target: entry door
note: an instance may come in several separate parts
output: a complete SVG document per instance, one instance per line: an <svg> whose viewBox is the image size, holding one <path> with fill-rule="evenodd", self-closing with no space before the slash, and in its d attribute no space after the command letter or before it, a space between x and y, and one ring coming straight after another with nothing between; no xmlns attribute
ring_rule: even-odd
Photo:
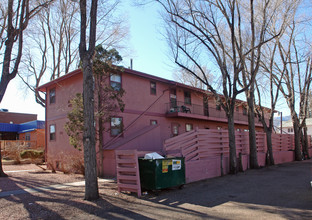
<svg viewBox="0 0 312 220"><path fill-rule="evenodd" d="M176 93L176 89L170 89L170 107L172 108L176 108L177 106L177 100Z"/></svg>

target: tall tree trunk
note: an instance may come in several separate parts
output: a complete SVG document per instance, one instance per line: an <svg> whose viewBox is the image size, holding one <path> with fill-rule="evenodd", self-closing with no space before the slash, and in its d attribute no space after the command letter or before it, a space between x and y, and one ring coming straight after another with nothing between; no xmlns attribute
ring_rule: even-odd
<svg viewBox="0 0 312 220"><path fill-rule="evenodd" d="M300 140L300 132L299 123L298 119L293 118L293 124L294 134L295 150L294 148L295 152L295 160L297 161L301 161L302 159L301 151Z"/></svg>
<svg viewBox="0 0 312 220"><path fill-rule="evenodd" d="M85 175L85 200L94 200L99 198L97 175L96 156L95 126L94 113L94 91L93 66L93 57L95 49L96 35L97 11L97 0L92 0L90 12L90 18L87 20L87 4L86 0L80 0L80 10L81 18L80 35L80 39L79 52L82 63L83 71L83 92L84 114L84 128L83 137L84 153ZM90 31L89 38L89 46L88 51L86 43L87 39L86 33L87 29L87 21L90 19L90 23L89 30Z"/></svg>
<svg viewBox="0 0 312 220"><path fill-rule="evenodd" d="M268 157L269 161L268 159L269 164L266 165L273 165L275 164L274 159L273 151L272 146L272 130L268 129L265 129L266 136L267 148L267 153Z"/></svg>
<svg viewBox="0 0 312 220"><path fill-rule="evenodd" d="M92 65L91 61L92 57L87 58L82 61L83 65L83 92L84 114L84 125L83 142L84 150L85 172L85 200L93 200L99 198L98 189L96 158L96 151L95 147L96 141L95 142L94 107L94 83L92 71Z"/></svg>
<svg viewBox="0 0 312 220"><path fill-rule="evenodd" d="M0 177L7 177L7 174L4 173L2 166L2 162L1 147L1 141L0 144Z"/></svg>
<svg viewBox="0 0 312 220"><path fill-rule="evenodd" d="M307 133L307 129L306 125L303 129L303 133L304 143L305 143L303 147L303 151L305 155L306 159L310 159L309 150L308 151L309 145L308 137L309 138Z"/></svg>
<svg viewBox="0 0 312 220"><path fill-rule="evenodd" d="M3 98L8 85L11 79L8 79L8 77L6 77L5 73L3 73L1 78L0 81L0 104Z"/></svg>
<svg viewBox="0 0 312 220"><path fill-rule="evenodd" d="M228 113L228 127L229 145L229 151L230 159L229 157L230 163L230 173L232 174L236 174L237 172L238 167L237 166L236 147L235 140L235 132L234 121L234 117L233 112L229 112L231 113Z"/></svg>
<svg viewBox="0 0 312 220"><path fill-rule="evenodd" d="M257 157L256 135L255 126L254 100L254 90L253 88L252 90L253 84L248 92L247 90L248 96L247 95L248 111L248 120L249 136L249 140L250 156L249 154L250 162L250 167L251 169L255 169L259 168Z"/></svg>

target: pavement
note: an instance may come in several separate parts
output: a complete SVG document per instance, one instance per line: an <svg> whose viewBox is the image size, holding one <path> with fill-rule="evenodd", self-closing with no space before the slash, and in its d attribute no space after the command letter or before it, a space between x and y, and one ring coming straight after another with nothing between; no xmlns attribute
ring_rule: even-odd
<svg viewBox="0 0 312 220"><path fill-rule="evenodd" d="M84 188L79 184L84 184L81 177L77 176L65 175L61 173L51 174L51 172L32 171L8 173L11 177L0 180L0 185L3 195L0 199L0 219L135 219L236 219L240 220L245 219L289 219L312 220L312 159L304 161L299 161L272 166L254 170L250 170L234 175L228 175L187 184L180 190L175 188L162 190L156 194L151 191L144 193L140 199L134 194L118 193L116 183L110 180L99 180L111 182L99 185L99 189L101 198L92 202L84 200ZM20 170L32 170L32 167L25 167Z"/></svg>
<svg viewBox="0 0 312 220"><path fill-rule="evenodd" d="M70 187L74 187L83 186L85 185L85 181L81 181L77 182L67 183L60 184L56 184L47 186L31 188L27 188L23 189L8 191L0 192L0 198L14 195L18 195L28 193L32 193L44 191L58 190ZM112 181L108 179L98 179L98 182L101 183ZM8 171L5 173L16 172L28 172L33 170L22 170L20 171Z"/></svg>

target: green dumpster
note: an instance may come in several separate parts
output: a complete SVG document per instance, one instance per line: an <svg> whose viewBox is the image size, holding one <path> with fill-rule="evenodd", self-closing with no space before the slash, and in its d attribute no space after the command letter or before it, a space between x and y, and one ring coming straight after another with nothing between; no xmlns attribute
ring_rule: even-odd
<svg viewBox="0 0 312 220"><path fill-rule="evenodd" d="M139 158L139 164L140 176L141 188L147 190L157 190L177 186L181 186L185 184L185 172L184 157L176 157L178 158L153 159L149 159Z"/></svg>

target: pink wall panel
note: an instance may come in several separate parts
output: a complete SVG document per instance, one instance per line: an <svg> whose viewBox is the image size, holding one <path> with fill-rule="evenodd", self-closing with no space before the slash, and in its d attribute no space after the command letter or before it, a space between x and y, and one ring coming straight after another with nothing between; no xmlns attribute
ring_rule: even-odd
<svg viewBox="0 0 312 220"><path fill-rule="evenodd" d="M264 153L258 152L257 155L258 165L261 166L265 166L266 157L266 153Z"/></svg>
<svg viewBox="0 0 312 220"><path fill-rule="evenodd" d="M187 183L193 182L205 179L210 178L216 177L221 175L220 162L220 158L215 157L217 158L212 158L209 160L205 160L189 161L185 162L186 182Z"/></svg>
<svg viewBox="0 0 312 220"><path fill-rule="evenodd" d="M243 169L244 171L248 169L249 167L249 156L247 155L242 155L242 159Z"/></svg>
<svg viewBox="0 0 312 220"><path fill-rule="evenodd" d="M104 153L103 165L104 171L105 176L116 176L116 162L115 151L113 150L105 150Z"/></svg>
<svg viewBox="0 0 312 220"><path fill-rule="evenodd" d="M294 151L278 151L280 152L275 152L273 153L274 157L275 164L279 164L283 163L290 162L294 161Z"/></svg>

